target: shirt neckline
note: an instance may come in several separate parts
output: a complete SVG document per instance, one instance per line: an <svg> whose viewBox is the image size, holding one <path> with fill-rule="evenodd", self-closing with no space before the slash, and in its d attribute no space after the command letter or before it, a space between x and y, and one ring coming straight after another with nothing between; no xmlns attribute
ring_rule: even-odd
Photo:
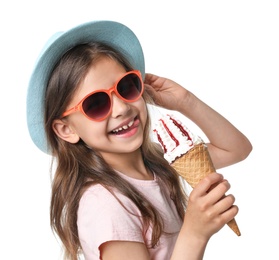
<svg viewBox="0 0 279 260"><path fill-rule="evenodd" d="M153 180L142 180L130 177L119 171L115 170L123 179L125 179L131 183L133 183L141 185L148 185L157 184L157 177L155 173L153 172L152 171L153 175Z"/></svg>

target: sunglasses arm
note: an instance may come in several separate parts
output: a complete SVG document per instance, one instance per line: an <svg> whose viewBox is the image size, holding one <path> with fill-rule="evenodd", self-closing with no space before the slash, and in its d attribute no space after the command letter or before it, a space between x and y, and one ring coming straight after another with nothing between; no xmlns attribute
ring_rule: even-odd
<svg viewBox="0 0 279 260"><path fill-rule="evenodd" d="M76 106L66 111L62 114L62 117L65 117L79 110L79 106Z"/></svg>

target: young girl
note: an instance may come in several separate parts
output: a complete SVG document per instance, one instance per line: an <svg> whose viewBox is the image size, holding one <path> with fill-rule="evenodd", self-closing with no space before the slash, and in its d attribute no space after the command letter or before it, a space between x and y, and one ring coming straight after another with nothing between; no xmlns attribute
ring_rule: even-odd
<svg viewBox="0 0 279 260"><path fill-rule="evenodd" d="M52 227L61 239L65 249L65 259L76 260L81 252L87 260L100 259L118 260L171 259L202 259L207 243L212 235L219 231L226 223L236 216L238 209L234 204L234 195L224 195L231 187L221 174L213 173L201 181L187 198L183 190L177 173L165 160L160 146L150 140L150 115L148 114L147 103L152 103L165 108L178 111L185 115L202 129L210 141L208 148L216 169L241 161L247 157L252 148L247 138L223 117L180 85L168 79L145 73L143 53L137 38L130 29L120 23L109 21L97 21L81 25L65 33L57 34L48 42L38 60L30 81L27 100L27 116L29 131L34 143L43 151L52 155L55 160L56 169L52 186L51 210L50 215Z"/></svg>

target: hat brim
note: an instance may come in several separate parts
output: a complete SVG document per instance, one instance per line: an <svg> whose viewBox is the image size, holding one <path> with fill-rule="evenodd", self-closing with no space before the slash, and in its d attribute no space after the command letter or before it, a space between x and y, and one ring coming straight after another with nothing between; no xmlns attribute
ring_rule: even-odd
<svg viewBox="0 0 279 260"><path fill-rule="evenodd" d="M140 70L144 79L145 69L144 57L141 45L135 34L127 27L120 23L112 21L92 21L73 28L65 32L58 32L49 39L38 58L29 83L27 94L27 124L30 136L37 147L45 153L49 153L45 135L44 122L44 99L46 87L48 83L50 75L55 65L63 55L63 54L76 45L89 42L99 42L104 43L112 47L121 53L130 63L134 69Z"/></svg>

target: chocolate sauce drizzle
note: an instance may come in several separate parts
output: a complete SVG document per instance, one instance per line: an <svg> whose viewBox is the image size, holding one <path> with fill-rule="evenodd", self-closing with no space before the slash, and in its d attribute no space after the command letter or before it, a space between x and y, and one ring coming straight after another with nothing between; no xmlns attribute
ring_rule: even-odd
<svg viewBox="0 0 279 260"><path fill-rule="evenodd" d="M168 115L175 126L178 127L178 128L184 136L187 136L188 140L189 140L193 143L192 139L189 134L179 122L178 122L169 115ZM175 143L177 148L178 145L179 147L179 142L174 136L167 126L163 119L159 119L159 121L161 121L164 127L168 134ZM164 144L162 139L157 130L156 129L152 130L156 133L157 137L157 138L159 142L163 148L164 149L164 153L168 152L167 151L166 145Z"/></svg>

